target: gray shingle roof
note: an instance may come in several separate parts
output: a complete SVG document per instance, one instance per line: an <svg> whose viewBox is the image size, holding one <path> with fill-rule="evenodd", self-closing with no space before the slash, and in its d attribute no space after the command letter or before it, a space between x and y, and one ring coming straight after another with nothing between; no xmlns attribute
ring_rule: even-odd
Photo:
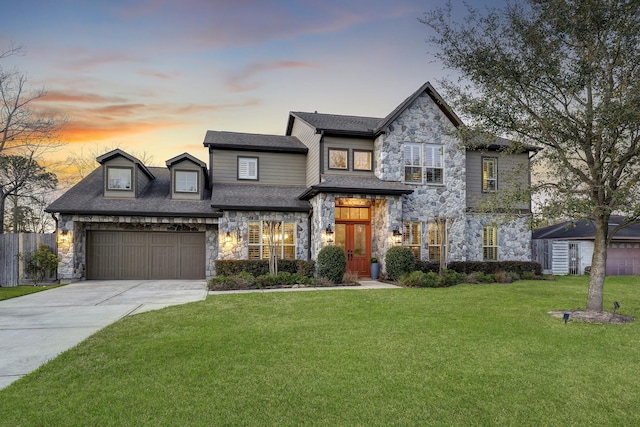
<svg viewBox="0 0 640 427"><path fill-rule="evenodd" d="M99 215L171 216L204 217L220 217L211 207L210 199L210 191L206 190L203 196L203 200L193 201L171 199L170 190L170 172L167 168L153 167L148 167L155 177L136 198L126 199L104 198L103 193L104 181L102 168L98 168L47 207L46 211L72 214Z"/></svg>
<svg viewBox="0 0 640 427"><path fill-rule="evenodd" d="M409 186L401 182L391 181L384 181L374 177L360 177L344 175L322 175L322 182L307 189L300 196L301 199L307 200L313 197L317 194L327 192L342 192L364 194L394 195L409 194L414 190Z"/></svg>
<svg viewBox="0 0 640 427"><path fill-rule="evenodd" d="M297 137L290 136L269 135L207 130L203 145L209 147L219 149L243 149L257 151L291 152L296 153L307 153L308 149Z"/></svg>
<svg viewBox="0 0 640 427"><path fill-rule="evenodd" d="M238 184L216 184L212 192L210 204L215 208L219 209L234 210L262 210L308 212L310 209L310 205L307 201L299 200L298 196L305 191L306 187L294 186L282 186Z"/></svg>
<svg viewBox="0 0 640 427"><path fill-rule="evenodd" d="M595 238L595 226L592 220L583 220L567 221L553 225L536 229L532 234L532 239L565 239L569 240L574 239L591 240ZM613 238L614 240L631 239L636 240L640 239L640 224L634 223L618 231ZM609 223L609 234L616 227L625 223L625 218L621 216L611 216Z"/></svg>
<svg viewBox="0 0 640 427"><path fill-rule="evenodd" d="M353 133L368 133L373 134L378 124L382 119L380 118L330 114L302 112L291 112L290 114L306 122L317 129L321 130L338 132Z"/></svg>

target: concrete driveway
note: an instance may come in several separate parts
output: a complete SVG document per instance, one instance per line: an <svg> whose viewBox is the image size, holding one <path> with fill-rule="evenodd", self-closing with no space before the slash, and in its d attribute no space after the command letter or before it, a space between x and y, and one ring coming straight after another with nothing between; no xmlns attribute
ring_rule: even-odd
<svg viewBox="0 0 640 427"><path fill-rule="evenodd" d="M84 281L8 300L0 301L0 390L38 367L42 364L79 343L97 331L125 316L205 299L207 292L205 280L181 281L142 281L128 280L126 281Z"/></svg>

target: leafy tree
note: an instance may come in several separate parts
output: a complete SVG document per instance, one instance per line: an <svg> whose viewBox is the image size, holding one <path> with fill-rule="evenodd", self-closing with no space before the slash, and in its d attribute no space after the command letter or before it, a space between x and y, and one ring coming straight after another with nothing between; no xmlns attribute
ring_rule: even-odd
<svg viewBox="0 0 640 427"><path fill-rule="evenodd" d="M436 49L435 57L459 76L458 81L443 82L447 94L458 111L472 120L473 126L462 129L468 144L471 136L490 134L512 138L515 148L520 144L534 144L544 149L534 159L542 163L545 171L535 186L546 214L553 217L591 218L595 225L595 239L586 309L590 311L602 311L608 240L626 223L609 230L609 219L613 212L626 215L630 222L640 219L639 187L640 173L640 5L637 0L517 0L500 9L489 9L481 12L468 5L464 20L457 20L451 4L426 14L421 20L430 29L428 40Z"/></svg>
<svg viewBox="0 0 640 427"><path fill-rule="evenodd" d="M17 196L32 195L43 189L54 190L57 185L57 179L55 174L46 171L44 167L40 166L37 161L30 157L26 157L14 155L6 155L0 154L0 234L4 233L4 227L5 209L6 201L9 196Z"/></svg>

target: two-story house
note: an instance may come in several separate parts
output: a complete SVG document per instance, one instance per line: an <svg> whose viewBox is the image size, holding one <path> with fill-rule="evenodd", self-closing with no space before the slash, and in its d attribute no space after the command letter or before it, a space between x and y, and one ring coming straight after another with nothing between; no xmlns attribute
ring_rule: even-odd
<svg viewBox="0 0 640 427"><path fill-rule="evenodd" d="M186 153L166 161L166 168L149 167L118 149L97 158L101 166L47 208L58 216L60 278L83 278L202 278L214 275L215 259L267 259L270 248L276 248L277 256L284 259L314 259L325 245L338 245L346 251L349 270L364 276L369 275L369 258L374 255L383 260L388 249L396 245L407 245L419 259L435 261L445 256L449 261L482 260L530 260L531 234L525 223L530 211L529 202L517 205L519 216L484 213L478 208L483 198L514 182L529 184L529 153L533 148L514 153L503 150L509 142L500 139L480 149L467 150L453 133L463 123L428 82L423 85L385 118L376 118L291 111L284 136L215 131L207 131L203 144L209 151L209 166Z"/></svg>

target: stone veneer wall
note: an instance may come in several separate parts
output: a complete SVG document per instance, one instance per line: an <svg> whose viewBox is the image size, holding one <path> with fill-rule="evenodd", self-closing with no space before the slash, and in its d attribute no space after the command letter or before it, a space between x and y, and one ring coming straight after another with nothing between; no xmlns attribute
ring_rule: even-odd
<svg viewBox="0 0 640 427"><path fill-rule="evenodd" d="M320 193L310 200L312 208L311 235L311 259L316 260L319 252L323 247L330 244L328 241L329 237L326 233L326 229L329 224L335 232L335 194L326 194ZM332 239L336 239L333 235Z"/></svg>
<svg viewBox="0 0 640 427"><path fill-rule="evenodd" d="M302 212L272 212L250 211L225 211L223 215L219 220L219 230L218 255L217 259L224 260L244 260L248 259L248 249L249 221L276 220L295 223L296 229L296 259L307 260L309 255L308 213ZM227 239L226 232L230 233L230 239Z"/></svg>
<svg viewBox="0 0 640 427"><path fill-rule="evenodd" d="M466 164L465 149L461 148L458 140L453 136L454 126L428 95L424 94L414 101L390 126L384 138L376 140L376 150L381 150L375 173L377 177L384 180L403 181L403 147L405 143L417 143L438 144L444 146L444 184L440 185L412 185L414 192L403 197L401 218L397 221L412 221L421 223L422 259L428 258L428 222L433 221L438 217L444 216L454 221L449 233L449 261L465 261L466 253L464 213L466 209Z"/></svg>
<svg viewBox="0 0 640 427"><path fill-rule="evenodd" d="M483 261L483 255L482 251L483 245L483 225L495 224L498 228L498 260L511 261L531 261L531 232L528 226L529 216L522 216L516 219L513 219L503 215L482 215L468 214L466 220L466 237L468 248L468 253L467 260L472 261Z"/></svg>
<svg viewBox="0 0 640 427"><path fill-rule="evenodd" d="M58 254L60 261L58 268L58 276L62 279L80 279L86 277L86 246L87 230L124 231L138 230L143 231L179 231L184 230L205 232L206 250L205 275L209 277L215 274L214 260L217 258L218 246L217 218L158 217L110 216L95 215L91 216L75 215L61 215L58 225L59 231L68 230L71 240L58 248Z"/></svg>

